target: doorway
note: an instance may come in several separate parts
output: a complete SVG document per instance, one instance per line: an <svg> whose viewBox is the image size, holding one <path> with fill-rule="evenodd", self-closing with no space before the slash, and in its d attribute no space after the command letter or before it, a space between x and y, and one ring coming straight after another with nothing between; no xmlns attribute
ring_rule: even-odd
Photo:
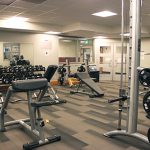
<svg viewBox="0 0 150 150"><path fill-rule="evenodd" d="M108 44L106 45L101 45L99 48L99 63L100 79L103 80L107 80L118 81L120 80L121 70L121 55L122 49L121 44ZM124 79L127 80L128 71L127 67L128 63L128 46L124 46L123 52L124 56L123 61L123 71Z"/></svg>

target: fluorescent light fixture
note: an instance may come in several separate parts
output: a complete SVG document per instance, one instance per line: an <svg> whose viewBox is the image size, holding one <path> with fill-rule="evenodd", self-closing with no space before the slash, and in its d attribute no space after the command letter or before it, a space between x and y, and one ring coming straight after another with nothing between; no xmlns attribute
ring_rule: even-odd
<svg viewBox="0 0 150 150"><path fill-rule="evenodd" d="M48 31L49 32L44 32L47 34L60 34L61 32Z"/></svg>
<svg viewBox="0 0 150 150"><path fill-rule="evenodd" d="M130 33L124 33L123 36L129 37L130 35ZM122 35L121 33L120 35Z"/></svg>
<svg viewBox="0 0 150 150"><path fill-rule="evenodd" d="M104 39L108 37L102 36L96 36L92 38L100 39Z"/></svg>
<svg viewBox="0 0 150 150"><path fill-rule="evenodd" d="M118 14L110 11L100 11L102 12L98 12L91 15L102 17L107 17L116 15Z"/></svg>
<svg viewBox="0 0 150 150"><path fill-rule="evenodd" d="M66 42L68 43L73 41L72 40L66 39L65 39L61 41Z"/></svg>
<svg viewBox="0 0 150 150"><path fill-rule="evenodd" d="M24 22L28 20L28 18L20 17L12 17L7 19L5 19L9 22Z"/></svg>
<svg viewBox="0 0 150 150"><path fill-rule="evenodd" d="M27 23L26 25L27 22L25 22L29 19L28 18L20 17L13 17L6 19L1 22L3 22L3 26L7 28L13 28L22 29L27 27Z"/></svg>

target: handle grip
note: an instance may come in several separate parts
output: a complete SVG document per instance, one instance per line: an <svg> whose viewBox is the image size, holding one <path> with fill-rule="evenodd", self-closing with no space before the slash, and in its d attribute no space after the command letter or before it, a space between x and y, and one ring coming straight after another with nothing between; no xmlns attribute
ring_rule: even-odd
<svg viewBox="0 0 150 150"><path fill-rule="evenodd" d="M127 96L123 96L115 99L109 100L108 99L108 103L112 103L122 100L123 101L127 100Z"/></svg>

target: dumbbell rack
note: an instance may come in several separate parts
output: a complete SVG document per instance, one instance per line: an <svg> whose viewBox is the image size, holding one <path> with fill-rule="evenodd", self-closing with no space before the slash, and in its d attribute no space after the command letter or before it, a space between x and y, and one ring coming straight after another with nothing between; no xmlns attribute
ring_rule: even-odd
<svg viewBox="0 0 150 150"><path fill-rule="evenodd" d="M38 78L43 78L43 75L45 71L45 67L44 67L41 65L37 65L33 66L31 65L27 65L25 66L12 66L4 67L0 67L0 92L6 92L8 88L11 84L12 81L17 80L22 80Z"/></svg>

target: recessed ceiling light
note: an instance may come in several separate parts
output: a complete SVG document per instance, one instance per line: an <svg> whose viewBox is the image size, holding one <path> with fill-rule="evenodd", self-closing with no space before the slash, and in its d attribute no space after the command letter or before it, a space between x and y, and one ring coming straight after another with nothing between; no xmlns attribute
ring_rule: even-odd
<svg viewBox="0 0 150 150"><path fill-rule="evenodd" d="M60 34L61 32L48 31L49 32L44 32L47 34Z"/></svg>
<svg viewBox="0 0 150 150"><path fill-rule="evenodd" d="M68 39L64 39L61 41L69 43L70 42L71 42L73 41Z"/></svg>
<svg viewBox="0 0 150 150"><path fill-rule="evenodd" d="M14 22L24 22L28 20L28 18L20 17L13 17L6 19L7 21Z"/></svg>
<svg viewBox="0 0 150 150"><path fill-rule="evenodd" d="M102 12L98 12L91 15L102 17L107 17L116 15L118 14L110 11L100 11Z"/></svg>
<svg viewBox="0 0 150 150"><path fill-rule="evenodd" d="M21 29L22 28L26 28L27 25L26 22L28 19L29 18L19 17L13 17L3 20L3 23L4 27L9 28L16 28Z"/></svg>
<svg viewBox="0 0 150 150"><path fill-rule="evenodd" d="M130 33L124 33L123 36L125 36L129 37L130 35ZM120 35L122 35L121 33Z"/></svg>
<svg viewBox="0 0 150 150"><path fill-rule="evenodd" d="M108 37L102 36L96 36L92 38L103 39Z"/></svg>

